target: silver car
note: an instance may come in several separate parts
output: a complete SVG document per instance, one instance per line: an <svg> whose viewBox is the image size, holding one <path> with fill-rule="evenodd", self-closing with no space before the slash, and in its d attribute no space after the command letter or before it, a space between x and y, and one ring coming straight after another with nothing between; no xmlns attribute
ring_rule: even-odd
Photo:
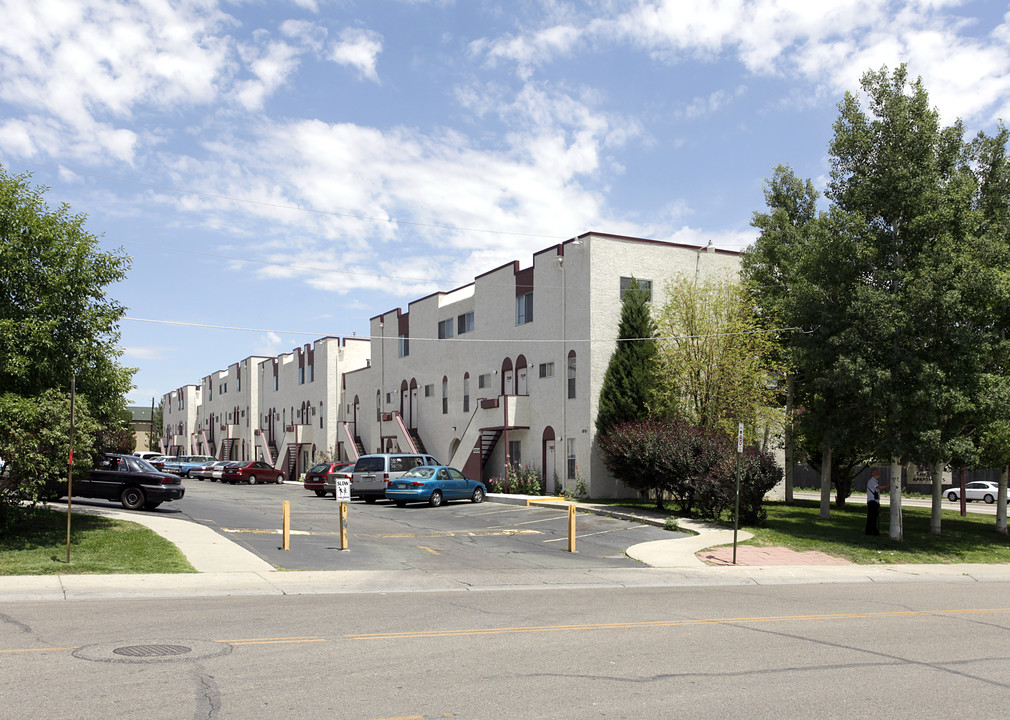
<svg viewBox="0 0 1010 720"><path fill-rule="evenodd" d="M419 466L429 465L438 466L438 460L429 455L406 453L385 453L379 454L363 455L356 460L352 473L350 491L352 498L358 497L369 503L374 503L377 499L385 497L386 488L390 481L401 476L408 471Z"/></svg>

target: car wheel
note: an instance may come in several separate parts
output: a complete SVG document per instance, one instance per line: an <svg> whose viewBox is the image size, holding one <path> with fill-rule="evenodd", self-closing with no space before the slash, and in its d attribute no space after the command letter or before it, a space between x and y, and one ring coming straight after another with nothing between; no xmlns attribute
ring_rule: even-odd
<svg viewBox="0 0 1010 720"><path fill-rule="evenodd" d="M248 479L248 484L253 485L257 484L257 479L255 475L251 475Z"/></svg>
<svg viewBox="0 0 1010 720"><path fill-rule="evenodd" d="M328 493L324 490L316 490L314 491L317 497L325 497Z"/></svg>
<svg viewBox="0 0 1010 720"><path fill-rule="evenodd" d="M153 510L162 504L162 501L149 501L144 503L144 508L147 510Z"/></svg>
<svg viewBox="0 0 1010 720"><path fill-rule="evenodd" d="M126 509L135 510L141 509L145 503L145 494L141 488L132 486L124 489L120 496L121 503Z"/></svg>
<svg viewBox="0 0 1010 720"><path fill-rule="evenodd" d="M471 500L474 503L479 503L483 502L485 495L484 490L478 486L474 491Z"/></svg>
<svg viewBox="0 0 1010 720"><path fill-rule="evenodd" d="M432 507L439 507L442 503L443 498L441 492L437 490L434 490L429 500L429 505Z"/></svg>
<svg viewBox="0 0 1010 720"><path fill-rule="evenodd" d="M406 507L407 502L403 501L395 501L395 503L398 508L402 508Z"/></svg>
<svg viewBox="0 0 1010 720"><path fill-rule="evenodd" d="M984 500L987 504L991 504L993 503L995 499L994 499L993 495L989 494L984 495Z"/></svg>
<svg viewBox="0 0 1010 720"><path fill-rule="evenodd" d="M279 474L276 479L276 484L280 484L284 483L284 478L285 480L283 473Z"/></svg>
<svg viewBox="0 0 1010 720"><path fill-rule="evenodd" d="M957 502L958 500L958 495L954 492L949 492L947 495L948 500L952 502Z"/></svg>

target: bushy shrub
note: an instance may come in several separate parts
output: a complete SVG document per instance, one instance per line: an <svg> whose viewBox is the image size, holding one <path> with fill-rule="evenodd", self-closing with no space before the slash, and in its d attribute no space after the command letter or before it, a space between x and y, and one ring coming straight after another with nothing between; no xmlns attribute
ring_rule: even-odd
<svg viewBox="0 0 1010 720"><path fill-rule="evenodd" d="M617 425L599 439L600 452L609 470L629 487L654 494L658 507L663 508L663 496L668 493L684 513L717 520L734 507L736 474L736 454L732 439L719 432L693 426L684 421L661 422L653 420ZM741 522L754 524L764 520L765 514L762 505L763 497L781 478L782 472L770 454L748 448L741 457Z"/></svg>
<svg viewBox="0 0 1010 720"><path fill-rule="evenodd" d="M489 492L496 493L532 495L543 495L545 491L545 483L539 470L533 467L516 463L509 463L506 467L505 478L495 477L489 478L486 482Z"/></svg>

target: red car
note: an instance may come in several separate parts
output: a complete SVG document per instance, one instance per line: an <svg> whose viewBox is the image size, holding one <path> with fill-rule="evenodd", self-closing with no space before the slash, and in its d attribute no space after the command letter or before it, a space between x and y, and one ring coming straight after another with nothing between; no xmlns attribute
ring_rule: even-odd
<svg viewBox="0 0 1010 720"><path fill-rule="evenodd" d="M239 482L251 484L256 484L262 482L271 482L279 484L283 482L285 478L284 473L261 461L250 461L246 462L239 462L224 467L221 477L221 482L234 484Z"/></svg>
<svg viewBox="0 0 1010 720"><path fill-rule="evenodd" d="M327 495L335 495L335 489L334 476L349 478L354 462L324 462L313 466L305 473L304 488L308 490L313 490L318 497L323 497Z"/></svg>

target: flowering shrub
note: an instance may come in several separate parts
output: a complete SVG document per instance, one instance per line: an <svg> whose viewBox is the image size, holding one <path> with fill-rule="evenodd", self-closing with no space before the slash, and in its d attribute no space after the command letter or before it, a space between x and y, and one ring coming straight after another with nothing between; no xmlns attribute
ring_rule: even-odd
<svg viewBox="0 0 1010 720"><path fill-rule="evenodd" d="M486 483L489 491L495 493L534 495L543 495L545 490L545 484L540 471L533 467L516 463L511 463L506 466L505 478L495 477L489 478Z"/></svg>

